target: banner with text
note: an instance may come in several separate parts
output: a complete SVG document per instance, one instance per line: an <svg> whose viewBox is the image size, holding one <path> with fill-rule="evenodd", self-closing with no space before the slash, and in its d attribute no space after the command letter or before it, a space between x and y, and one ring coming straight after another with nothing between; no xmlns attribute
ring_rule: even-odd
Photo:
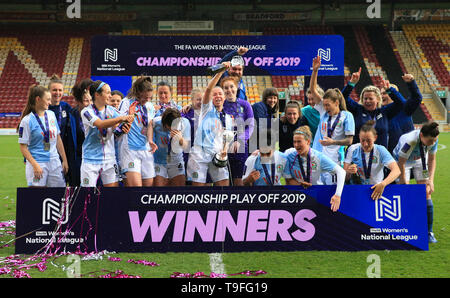
<svg viewBox="0 0 450 298"><path fill-rule="evenodd" d="M300 187L221 187L204 189L200 187L172 188L103 188L98 190L91 188L19 188L17 194L16 239L16 253L33 253L47 249L88 252L103 250L121 252L226 252L253 251L339 250L346 251L395 249L406 250L428 250L425 189L422 185L391 185L386 188L383 197L374 202L370 197L370 186L348 185L344 189L339 212L331 212L329 201L335 190L335 186L313 186L306 190Z"/></svg>
<svg viewBox="0 0 450 298"><path fill-rule="evenodd" d="M91 74L95 76L129 76L145 74L150 75L176 75L180 76L191 75L207 76L206 67L217 64L225 55L242 46L250 49L243 57L245 64L245 75L311 75L312 58L320 54L322 61L320 76L344 76L344 41L341 35L293 35L291 36L94 36L91 41Z"/></svg>

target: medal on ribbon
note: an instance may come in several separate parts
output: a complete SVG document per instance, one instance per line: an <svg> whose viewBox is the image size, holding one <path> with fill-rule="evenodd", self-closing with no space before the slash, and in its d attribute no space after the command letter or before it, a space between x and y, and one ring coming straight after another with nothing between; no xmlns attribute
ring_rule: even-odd
<svg viewBox="0 0 450 298"><path fill-rule="evenodd" d="M43 146L44 144L44 149L45 151L49 151L50 149L50 130L49 126L47 113L44 113L45 125L45 127L39 117L36 113L33 113L43 133L44 137Z"/></svg>
<svg viewBox="0 0 450 298"><path fill-rule="evenodd" d="M424 147L419 136L419 147L420 155L422 166L422 174L423 178L428 179L429 177L429 172L427 168L426 162L425 151L423 147Z"/></svg>
<svg viewBox="0 0 450 298"><path fill-rule="evenodd" d="M368 184L369 183L365 183L370 180L372 166L373 160L374 148L370 151L369 160L367 165L365 157L365 154L362 148L361 149L361 155L363 166L364 175L365 177L364 184Z"/></svg>
<svg viewBox="0 0 450 298"><path fill-rule="evenodd" d="M107 137L107 130L106 128L104 129L98 129L100 133L101 139L101 143L104 145L106 143ZM108 119L107 118L106 111L107 107L105 105L105 116L106 117L102 118L100 113L95 104L92 104L92 106L97 117L98 117L102 120Z"/></svg>

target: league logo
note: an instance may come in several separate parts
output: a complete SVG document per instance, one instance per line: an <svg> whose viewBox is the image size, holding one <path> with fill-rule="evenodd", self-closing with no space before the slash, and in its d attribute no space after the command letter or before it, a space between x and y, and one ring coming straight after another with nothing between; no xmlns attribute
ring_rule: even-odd
<svg viewBox="0 0 450 298"><path fill-rule="evenodd" d="M375 211L376 221L383 221L385 217L386 218L390 219L393 221L399 221L401 218L401 199L399 195L395 195L391 200L387 198L382 196L382 197L375 201Z"/></svg>
<svg viewBox="0 0 450 298"><path fill-rule="evenodd" d="M65 203L65 199L62 199L61 203L49 198L47 198L43 201L42 206L42 224L50 224L50 221L53 220L56 222L60 222L62 224L66 224L68 221L69 217L68 213L69 209L69 204Z"/></svg>
<svg viewBox="0 0 450 298"><path fill-rule="evenodd" d="M117 62L118 58L118 49L116 48L112 49L106 48L104 51L104 61L106 62L110 61Z"/></svg>
<svg viewBox="0 0 450 298"><path fill-rule="evenodd" d="M329 62L331 59L331 52L330 48L328 48L325 50L321 48L319 48L317 54L317 56L319 56L325 61Z"/></svg>

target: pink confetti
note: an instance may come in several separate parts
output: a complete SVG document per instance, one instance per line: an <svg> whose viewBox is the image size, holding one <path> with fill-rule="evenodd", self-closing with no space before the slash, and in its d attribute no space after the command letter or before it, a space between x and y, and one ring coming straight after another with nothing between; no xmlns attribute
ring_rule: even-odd
<svg viewBox="0 0 450 298"><path fill-rule="evenodd" d="M11 270L11 269L7 267L4 267L0 268L0 275L6 274L10 274Z"/></svg>
<svg viewBox="0 0 450 298"><path fill-rule="evenodd" d="M130 259L127 261L128 263L141 264L147 266L153 266L151 267L158 266L160 265L158 264L157 263L144 260L136 260Z"/></svg>
<svg viewBox="0 0 450 298"><path fill-rule="evenodd" d="M0 228L11 227L15 227L15 221L11 220L8 221L0 222Z"/></svg>
<svg viewBox="0 0 450 298"><path fill-rule="evenodd" d="M13 272L12 276L16 278L31 278L31 276L27 273L24 271L15 269Z"/></svg>
<svg viewBox="0 0 450 298"><path fill-rule="evenodd" d="M100 275L99 278L141 278L141 276L135 276L126 274L121 270L116 270L116 271L108 273L104 275Z"/></svg>
<svg viewBox="0 0 450 298"><path fill-rule="evenodd" d="M227 274L215 273L213 272L208 275L207 275L203 272L197 272L193 274L189 273L185 273L175 272L169 277L173 278L225 278L229 276L241 275L252 276L257 276L262 274L266 274L268 273L262 270L258 270L254 271L247 270L237 273L231 274Z"/></svg>
<svg viewBox="0 0 450 298"><path fill-rule="evenodd" d="M8 221L0 222L0 237L2 237L6 235L15 235L15 221L11 220ZM7 247L9 247L9 244L5 244L5 245L0 246L0 248Z"/></svg>

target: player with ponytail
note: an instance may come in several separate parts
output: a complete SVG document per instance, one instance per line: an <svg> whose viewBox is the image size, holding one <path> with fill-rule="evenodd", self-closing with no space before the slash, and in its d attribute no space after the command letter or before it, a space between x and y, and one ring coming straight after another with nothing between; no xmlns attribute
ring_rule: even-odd
<svg viewBox="0 0 450 298"><path fill-rule="evenodd" d="M434 208L431 196L434 191L434 178L436 166L436 156L439 132L439 125L435 122L431 122L423 125L421 129L414 130L401 136L397 145L394 149L394 157L397 161L401 172L399 179L400 184L409 184L410 179L409 174L412 169L417 184L425 184L426 188L428 223L429 243L437 242L432 229Z"/></svg>
<svg viewBox="0 0 450 298"><path fill-rule="evenodd" d="M27 103L22 113L20 123L18 127L20 150L26 161L26 177L28 186L33 187L65 187L64 174L67 173L68 166L63 144L60 136L60 132L57 120L54 113L48 110L50 104L51 94L44 86L32 85L29 90Z"/></svg>

